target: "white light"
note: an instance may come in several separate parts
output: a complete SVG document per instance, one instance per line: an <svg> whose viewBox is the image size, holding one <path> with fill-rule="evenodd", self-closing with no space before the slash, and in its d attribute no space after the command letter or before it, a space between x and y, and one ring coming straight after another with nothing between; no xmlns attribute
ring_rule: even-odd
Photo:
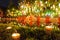
<svg viewBox="0 0 60 40"><path fill-rule="evenodd" d="M23 4L21 7L22 8L24 8Z"/></svg>
<svg viewBox="0 0 60 40"><path fill-rule="evenodd" d="M50 26L46 26L46 28L53 28Z"/></svg>
<svg viewBox="0 0 60 40"><path fill-rule="evenodd" d="M51 10L53 8L51 5Z"/></svg>
<svg viewBox="0 0 60 40"><path fill-rule="evenodd" d="M42 1L39 2L42 4Z"/></svg>
<svg viewBox="0 0 60 40"><path fill-rule="evenodd" d="M44 6L42 3L41 6Z"/></svg>
<svg viewBox="0 0 60 40"><path fill-rule="evenodd" d="M40 1L41 6L44 6L42 1Z"/></svg>
<svg viewBox="0 0 60 40"><path fill-rule="evenodd" d="M45 3L47 4L49 2L46 1Z"/></svg>
<svg viewBox="0 0 60 40"><path fill-rule="evenodd" d="M58 8L56 8L56 11L58 11Z"/></svg>
<svg viewBox="0 0 60 40"><path fill-rule="evenodd" d="M15 34L12 34L12 36L16 36L20 34L17 33L13 33Z"/></svg>
<svg viewBox="0 0 60 40"><path fill-rule="evenodd" d="M23 14L26 15L26 11L25 10Z"/></svg>
<svg viewBox="0 0 60 40"><path fill-rule="evenodd" d="M12 29L12 27L8 27L5 29Z"/></svg>
<svg viewBox="0 0 60 40"><path fill-rule="evenodd" d="M59 2L59 6L60 8L60 4Z"/></svg>
<svg viewBox="0 0 60 40"><path fill-rule="evenodd" d="M26 11L22 11L22 14L25 15L26 15Z"/></svg>
<svg viewBox="0 0 60 40"><path fill-rule="evenodd" d="M46 28L50 29L51 28L55 28L51 26L46 26Z"/></svg>
<svg viewBox="0 0 60 40"><path fill-rule="evenodd" d="M55 9L55 5L53 5L54 10Z"/></svg>
<svg viewBox="0 0 60 40"><path fill-rule="evenodd" d="M18 33L13 33L12 36L13 39L16 39L20 37L20 34Z"/></svg>

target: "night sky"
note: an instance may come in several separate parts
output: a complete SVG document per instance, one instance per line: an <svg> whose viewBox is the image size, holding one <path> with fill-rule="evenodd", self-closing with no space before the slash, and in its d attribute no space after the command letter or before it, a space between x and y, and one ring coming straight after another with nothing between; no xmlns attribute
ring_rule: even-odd
<svg viewBox="0 0 60 40"><path fill-rule="evenodd" d="M6 13L5 13L8 8L9 4L10 4L10 0L0 0L0 9L3 11L4 15L6 15ZM12 0L12 4L15 8L16 5L17 8L18 4L18 0ZM21 3L23 0L20 0ZM5 17L5 16L4 16L4 17Z"/></svg>
<svg viewBox="0 0 60 40"><path fill-rule="evenodd" d="M0 7L6 7L7 8L10 3L10 0L0 0ZM12 0L13 5L17 6L18 4L18 0Z"/></svg>

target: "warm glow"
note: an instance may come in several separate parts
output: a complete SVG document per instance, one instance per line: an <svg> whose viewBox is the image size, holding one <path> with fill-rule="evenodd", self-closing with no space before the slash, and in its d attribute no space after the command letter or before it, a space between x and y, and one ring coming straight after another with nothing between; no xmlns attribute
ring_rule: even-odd
<svg viewBox="0 0 60 40"><path fill-rule="evenodd" d="M24 5L22 5L21 8L24 8Z"/></svg>
<svg viewBox="0 0 60 40"><path fill-rule="evenodd" d="M46 1L45 3L47 4L49 2Z"/></svg>
<svg viewBox="0 0 60 40"><path fill-rule="evenodd" d="M54 10L55 9L55 5L53 5Z"/></svg>
<svg viewBox="0 0 60 40"><path fill-rule="evenodd" d="M42 4L42 1L39 2Z"/></svg>
<svg viewBox="0 0 60 40"><path fill-rule="evenodd" d="M59 6L60 8L60 4L59 2Z"/></svg>
<svg viewBox="0 0 60 40"><path fill-rule="evenodd" d="M41 0L40 2L41 6L44 6L43 2Z"/></svg>
<svg viewBox="0 0 60 40"><path fill-rule="evenodd" d="M18 33L13 33L12 36L20 36L20 34Z"/></svg>
<svg viewBox="0 0 60 40"><path fill-rule="evenodd" d="M56 8L56 11L58 11L58 8Z"/></svg>
<svg viewBox="0 0 60 40"><path fill-rule="evenodd" d="M10 12L10 10L6 10L9 12Z"/></svg>
<svg viewBox="0 0 60 40"><path fill-rule="evenodd" d="M54 28L52 26L46 26L46 30L50 31Z"/></svg>
<svg viewBox="0 0 60 40"><path fill-rule="evenodd" d="M26 15L26 11L22 11L22 14L25 15Z"/></svg>
<svg viewBox="0 0 60 40"><path fill-rule="evenodd" d="M44 6L42 3L41 6Z"/></svg>
<svg viewBox="0 0 60 40"><path fill-rule="evenodd" d="M53 28L50 26L46 26L46 28Z"/></svg>
<svg viewBox="0 0 60 40"><path fill-rule="evenodd" d="M12 27L8 27L5 29L12 29Z"/></svg>
<svg viewBox="0 0 60 40"><path fill-rule="evenodd" d="M20 37L20 34L18 33L13 33L12 36L13 39L16 39Z"/></svg>

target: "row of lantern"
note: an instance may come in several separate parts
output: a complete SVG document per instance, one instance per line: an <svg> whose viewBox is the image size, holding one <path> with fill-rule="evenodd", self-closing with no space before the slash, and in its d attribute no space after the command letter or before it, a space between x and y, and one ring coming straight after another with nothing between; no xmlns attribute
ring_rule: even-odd
<svg viewBox="0 0 60 40"><path fill-rule="evenodd" d="M14 20L17 21L17 22L23 24L21 25L26 25L27 24L31 26L37 24L39 27L41 23L50 24L51 23L56 24L54 23L60 24L60 17L56 18L52 18L48 16L47 16L43 18L39 16L29 15L27 16L21 16L14 18L1 18L2 20L9 21L13 20L14 22Z"/></svg>
<svg viewBox="0 0 60 40"><path fill-rule="evenodd" d="M48 16L44 17L46 18L42 18L39 16L35 17L34 15L29 15L31 16L26 16L28 17L24 16L19 17L15 18L17 19L17 22L22 23L24 26L26 23L29 24L31 26L35 24L37 24L37 26L40 26L41 23L51 24L50 23L56 24L54 23L60 24L60 17L56 18L51 18Z"/></svg>

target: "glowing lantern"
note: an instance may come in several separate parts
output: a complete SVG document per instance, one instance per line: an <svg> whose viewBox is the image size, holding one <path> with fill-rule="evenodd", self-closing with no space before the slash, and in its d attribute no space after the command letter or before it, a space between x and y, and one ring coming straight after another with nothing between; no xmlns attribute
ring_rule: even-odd
<svg viewBox="0 0 60 40"><path fill-rule="evenodd" d="M40 26L40 16L38 16L37 19L37 26Z"/></svg>
<svg viewBox="0 0 60 40"><path fill-rule="evenodd" d="M47 26L44 28L48 31L52 31L53 27L51 26Z"/></svg>
<svg viewBox="0 0 60 40"><path fill-rule="evenodd" d="M51 21L49 16L46 16L45 23L47 24L51 23L49 22Z"/></svg>
<svg viewBox="0 0 60 40"><path fill-rule="evenodd" d="M16 40L20 38L20 34L18 33L13 33L12 36L13 39Z"/></svg>
<svg viewBox="0 0 60 40"><path fill-rule="evenodd" d="M26 21L28 25L29 24L31 27L36 21L36 19L34 15L30 15L26 17Z"/></svg>
<svg viewBox="0 0 60 40"><path fill-rule="evenodd" d="M16 18L17 22L22 23L24 26L26 24L26 20L25 22L26 16L20 16L22 17L18 17Z"/></svg>
<svg viewBox="0 0 60 40"><path fill-rule="evenodd" d="M60 24L60 17L58 17L58 24Z"/></svg>
<svg viewBox="0 0 60 40"><path fill-rule="evenodd" d="M25 25L26 23L25 18L26 20L26 16L22 16L22 20L21 21L22 25Z"/></svg>
<svg viewBox="0 0 60 40"><path fill-rule="evenodd" d="M23 18L19 16L19 17L16 18L16 21L20 23L22 19Z"/></svg>

